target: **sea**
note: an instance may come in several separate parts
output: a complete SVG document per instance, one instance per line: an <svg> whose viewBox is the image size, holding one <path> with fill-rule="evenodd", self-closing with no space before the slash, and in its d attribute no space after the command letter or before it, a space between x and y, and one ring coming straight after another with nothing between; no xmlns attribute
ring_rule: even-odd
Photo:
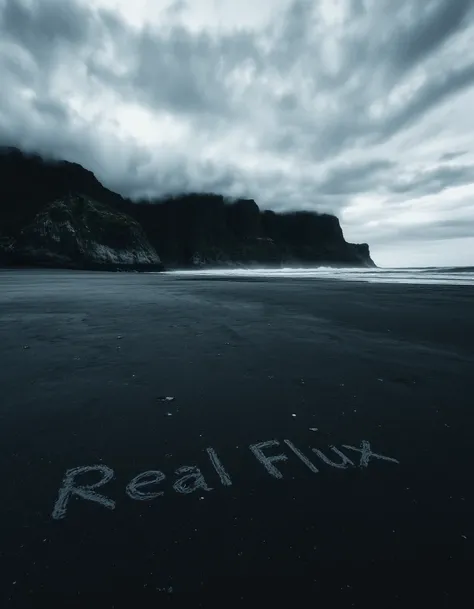
<svg viewBox="0 0 474 609"><path fill-rule="evenodd" d="M402 268L343 268L321 267L316 268L246 269L241 268L235 269L208 269L173 271L169 271L168 274L218 277L253 278L287 277L300 278L329 279L375 283L424 284L465 285L474 285L474 266L467 267L424 267Z"/></svg>

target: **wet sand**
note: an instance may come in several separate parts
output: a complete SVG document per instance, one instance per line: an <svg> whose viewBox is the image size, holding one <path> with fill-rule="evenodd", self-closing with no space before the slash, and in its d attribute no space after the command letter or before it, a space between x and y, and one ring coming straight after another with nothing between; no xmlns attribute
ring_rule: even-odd
<svg viewBox="0 0 474 609"><path fill-rule="evenodd" d="M422 571L431 577L429 592L445 607L454 606L473 560L474 289L469 287L390 285L295 279L211 279L158 275L56 271L0 270L0 461L2 481L1 607L156 607L165 602L200 606L202 594L217 593L225 603L234 598L246 607L255 599L248 585L268 587L308 583L330 592L334 606L360 606L381 582L381 574L394 576L380 598L383 607L414 606L413 586L400 573L416 572L421 591Z"/></svg>

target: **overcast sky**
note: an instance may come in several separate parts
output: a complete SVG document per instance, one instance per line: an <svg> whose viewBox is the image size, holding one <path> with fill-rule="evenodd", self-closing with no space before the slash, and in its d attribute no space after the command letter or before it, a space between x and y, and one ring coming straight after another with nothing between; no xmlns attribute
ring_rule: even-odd
<svg viewBox="0 0 474 609"><path fill-rule="evenodd" d="M338 214L347 240L370 243L373 258L381 266L474 264L474 0L0 0L0 142L78 162L92 170L105 185L129 197L151 196L197 189L254 198L262 209L313 209Z"/></svg>

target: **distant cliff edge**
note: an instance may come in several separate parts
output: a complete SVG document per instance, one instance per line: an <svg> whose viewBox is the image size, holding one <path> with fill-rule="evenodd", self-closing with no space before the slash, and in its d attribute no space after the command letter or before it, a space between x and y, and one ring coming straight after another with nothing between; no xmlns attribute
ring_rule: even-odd
<svg viewBox="0 0 474 609"><path fill-rule="evenodd" d="M133 202L103 187L93 174L76 163L47 161L36 155L27 155L14 148L0 148L0 265L32 265L65 268L117 270L154 270L224 266L234 267L271 266L321 266L374 267L367 244L350 244L345 241L339 221L335 216L310 212L277 213L270 211L261 211L254 200L246 199L227 202L223 196L214 194L188 194L150 202Z"/></svg>

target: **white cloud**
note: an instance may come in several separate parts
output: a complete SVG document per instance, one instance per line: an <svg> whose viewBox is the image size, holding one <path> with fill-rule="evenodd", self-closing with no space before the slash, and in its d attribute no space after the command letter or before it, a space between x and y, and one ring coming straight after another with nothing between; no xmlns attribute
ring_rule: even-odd
<svg viewBox="0 0 474 609"><path fill-rule="evenodd" d="M257 30L268 24L276 11L281 11L285 6L289 6L291 0L238 0L191 0L132 0L79 0L86 6L91 6L115 12L127 23L138 29L146 25L160 26L166 24L182 24L191 31L198 31L203 29L216 31L231 30L242 28Z"/></svg>

